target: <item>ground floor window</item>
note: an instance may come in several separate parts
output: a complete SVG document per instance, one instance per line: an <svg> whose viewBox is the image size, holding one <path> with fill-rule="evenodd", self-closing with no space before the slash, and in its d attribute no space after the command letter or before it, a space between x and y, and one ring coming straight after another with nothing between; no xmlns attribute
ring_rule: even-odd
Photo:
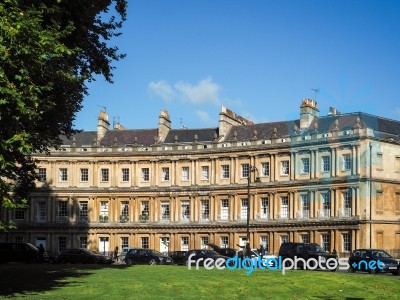
<svg viewBox="0 0 400 300"><path fill-rule="evenodd" d="M325 251L329 251L330 253L330 235L328 234L321 234L322 243L322 247Z"/></svg>
<svg viewBox="0 0 400 300"><path fill-rule="evenodd" d="M351 235L348 233L343 233L342 236L342 251L345 252L350 252L351 250Z"/></svg>
<svg viewBox="0 0 400 300"><path fill-rule="evenodd" d="M201 249L206 249L208 248L207 244L209 243L208 237L201 237Z"/></svg>
<svg viewBox="0 0 400 300"><path fill-rule="evenodd" d="M142 236L141 241L142 248L148 249L149 247L149 237L143 237Z"/></svg>
<svg viewBox="0 0 400 300"><path fill-rule="evenodd" d="M124 248L129 247L129 238L127 237L121 237L121 250Z"/></svg>
<svg viewBox="0 0 400 300"><path fill-rule="evenodd" d="M181 240L181 251L188 251L189 249L189 238L187 237L182 237Z"/></svg>
<svg viewBox="0 0 400 300"><path fill-rule="evenodd" d="M301 239L301 242L305 243L309 243L310 242L309 235L310 234L302 234L300 235Z"/></svg>
<svg viewBox="0 0 400 300"><path fill-rule="evenodd" d="M269 252L269 237L267 236L261 236L260 239L260 247L261 245L264 249L264 250Z"/></svg>
<svg viewBox="0 0 400 300"><path fill-rule="evenodd" d="M59 237L58 240L58 251L64 251L62 250L66 249L67 242L67 238L65 237Z"/></svg>
<svg viewBox="0 0 400 300"><path fill-rule="evenodd" d="M221 236L220 241L221 248L227 248L229 243L229 237L227 236Z"/></svg>
<svg viewBox="0 0 400 300"><path fill-rule="evenodd" d="M87 237L79 237L79 240L80 248L85 248L86 250L87 246Z"/></svg>

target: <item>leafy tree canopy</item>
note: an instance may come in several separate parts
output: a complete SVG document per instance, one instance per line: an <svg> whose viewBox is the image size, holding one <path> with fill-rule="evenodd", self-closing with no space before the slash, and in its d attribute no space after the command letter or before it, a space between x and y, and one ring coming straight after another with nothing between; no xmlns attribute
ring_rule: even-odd
<svg viewBox="0 0 400 300"><path fill-rule="evenodd" d="M36 176L36 165L30 154L37 152L46 152L51 147L57 147L60 143L60 135L70 136L76 132L72 127L77 113L81 109L83 100L87 92L87 85L97 75L103 75L108 82L112 82L113 61L121 59L125 56L119 53L117 47L109 45L110 39L120 34L118 31L126 17L127 0L1 0L0 6L0 208L13 209L26 206L29 193L34 186ZM0 229L12 228L12 224L0 220Z"/></svg>

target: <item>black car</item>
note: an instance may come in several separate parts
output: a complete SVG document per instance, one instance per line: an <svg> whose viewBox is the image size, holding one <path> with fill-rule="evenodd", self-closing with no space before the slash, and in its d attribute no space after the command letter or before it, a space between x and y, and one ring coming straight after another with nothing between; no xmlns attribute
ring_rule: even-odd
<svg viewBox="0 0 400 300"><path fill-rule="evenodd" d="M385 251L380 249L358 249L353 251L350 257L348 262L350 266L349 270L350 272L363 271L376 274L381 272L390 273L394 275L398 274L399 263Z"/></svg>
<svg viewBox="0 0 400 300"><path fill-rule="evenodd" d="M173 251L169 253L169 256L172 258L173 264L184 265L186 260L186 255L187 251Z"/></svg>
<svg viewBox="0 0 400 300"><path fill-rule="evenodd" d="M196 265L203 266L204 264L204 260L209 258L213 260L214 262L218 259L221 259L225 261L230 258L229 257L221 255L217 252L213 250L199 249L195 249L197 250L190 250L187 252L185 260L186 260L185 264L189 266L189 257L190 259L190 265Z"/></svg>
<svg viewBox="0 0 400 300"><path fill-rule="evenodd" d="M30 262L36 262L40 260L40 254L38 248L29 243L17 242L0 242L0 261L1 263L17 261Z"/></svg>
<svg viewBox="0 0 400 300"><path fill-rule="evenodd" d="M148 264L152 265L161 264L172 264L172 258L157 251L156 250L140 248L132 248L126 253L125 258L125 262L127 265L138 264Z"/></svg>
<svg viewBox="0 0 400 300"><path fill-rule="evenodd" d="M336 260L336 266L337 264L338 256L332 253L328 253L319 245L315 243L302 243L290 242L286 242L281 244L279 252L279 256L281 256L283 260L287 258L293 259L294 261L295 257L304 259L306 262L310 259L313 259L308 265L314 267L313 262L315 258L316 262L321 262L321 267L326 268L326 262L330 259ZM303 269L306 267L304 265L300 260L296 267ZM332 271L334 271L337 269L333 268Z"/></svg>
<svg viewBox="0 0 400 300"><path fill-rule="evenodd" d="M236 250L231 248L225 247L220 247L215 244L211 243L206 244L213 249L215 251L221 255L226 256L231 258L236 256Z"/></svg>
<svg viewBox="0 0 400 300"><path fill-rule="evenodd" d="M62 251L61 252L56 259L56 262L61 263L82 263L87 264L91 263L106 264L110 264L113 262L112 257L95 253L95 252L82 248L70 248Z"/></svg>

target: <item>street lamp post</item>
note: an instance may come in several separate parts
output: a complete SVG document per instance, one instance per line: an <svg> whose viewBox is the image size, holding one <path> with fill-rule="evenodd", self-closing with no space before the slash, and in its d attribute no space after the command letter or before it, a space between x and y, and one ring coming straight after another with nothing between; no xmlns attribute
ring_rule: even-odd
<svg viewBox="0 0 400 300"><path fill-rule="evenodd" d="M258 175L258 169L254 166L249 165L249 170L247 180L247 219L246 234L247 238L246 243L246 249L245 247L246 253L245 257L251 257L250 238L250 207L251 209L250 193L251 173L256 171ZM254 183L259 183L261 182L259 176L257 176L254 181Z"/></svg>

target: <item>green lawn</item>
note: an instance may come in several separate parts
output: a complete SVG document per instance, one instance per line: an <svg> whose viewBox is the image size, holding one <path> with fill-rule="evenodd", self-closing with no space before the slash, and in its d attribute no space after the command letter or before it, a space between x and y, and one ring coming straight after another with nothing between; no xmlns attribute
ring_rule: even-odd
<svg viewBox="0 0 400 300"><path fill-rule="evenodd" d="M0 297L13 297L13 299L162 299L316 299L400 299L400 277L387 274L372 275L368 274L354 274L339 272L315 271L287 271L284 276L280 271L256 270L250 275L246 275L244 270L207 270L203 268L199 270L189 270L184 266L130 266L118 265L106 266L82 265L23 264L0 265Z"/></svg>

